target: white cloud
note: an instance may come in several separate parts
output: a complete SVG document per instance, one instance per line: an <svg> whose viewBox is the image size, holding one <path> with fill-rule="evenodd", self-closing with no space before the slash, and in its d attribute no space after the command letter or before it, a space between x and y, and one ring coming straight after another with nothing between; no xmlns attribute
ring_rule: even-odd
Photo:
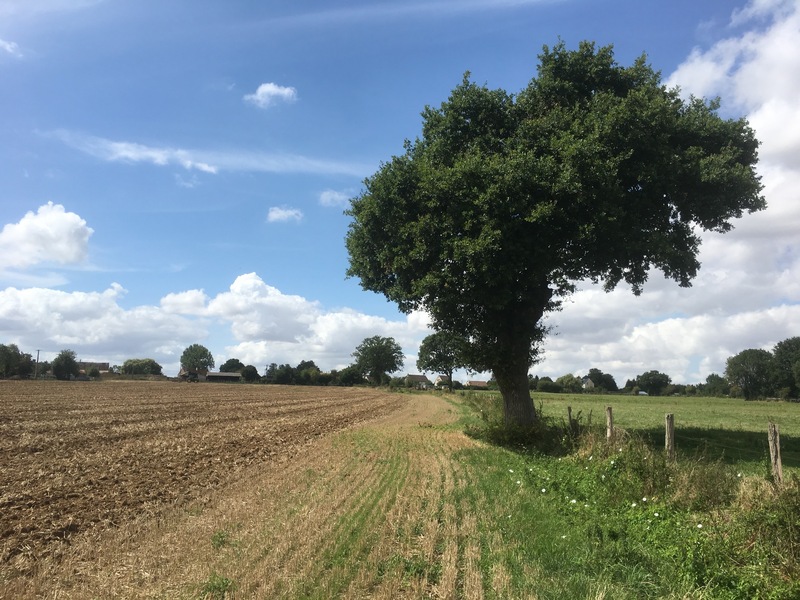
<svg viewBox="0 0 800 600"><path fill-rule="evenodd" d="M20 270L42 263L75 264L85 260L88 253L88 241L93 231L79 215L68 211L61 205L49 202L39 208L35 214L29 210L18 223L5 225L0 233L0 270Z"/></svg>
<svg viewBox="0 0 800 600"><path fill-rule="evenodd" d="M187 170L195 170L212 174L218 172L216 167L194 157L192 152L186 150L167 147L155 147L133 142L119 141L114 141L98 137L80 134L64 130L56 130L49 134L68 145L94 157L111 162L148 163L160 166L177 165Z"/></svg>
<svg viewBox="0 0 800 600"><path fill-rule="evenodd" d="M351 364L354 348L367 337L379 335L394 337L407 354L406 370L415 371L413 359L422 338L429 333L427 316L416 312L400 320L390 320L347 309L325 310L319 303L297 295L286 294L266 283L254 272L237 277L227 290L210 297L204 290L190 290L166 294L157 306L138 306L128 309L120 305L127 291L116 282L100 292L69 292L38 288L0 290L0 328L4 335L3 343L16 343L26 352L41 348L43 360L49 360L63 348L74 349L80 358L120 364L130 357L150 357L161 363L167 374L177 373L180 354L190 343L204 343L215 356L237 357L247 364L255 364L261 372L269 362L296 364L303 360L313 360L325 371ZM236 343L222 347L225 339L232 337Z"/></svg>
<svg viewBox="0 0 800 600"><path fill-rule="evenodd" d="M148 163L160 166L177 165L186 169L214 174L221 170L240 172L338 174L362 177L373 170L373 165L314 158L290 154L273 154L256 151L209 151L150 146L135 142L111 140L66 130L60 129L42 134L59 140L69 146L93 157L110 162ZM178 185L188 183L179 179ZM195 183L189 180L190 186Z"/></svg>
<svg viewBox="0 0 800 600"><path fill-rule="evenodd" d="M197 315L204 315L207 311L208 296L201 290L190 290L185 292L175 293L171 293L161 299L160 304L161 308L167 313L172 314Z"/></svg>
<svg viewBox="0 0 800 600"><path fill-rule="evenodd" d="M0 51L3 51L17 58L21 58L23 56L21 51L17 43L0 39Z"/></svg>
<svg viewBox="0 0 800 600"><path fill-rule="evenodd" d="M322 192L319 199L319 204L326 207L344 207L349 205L349 200L353 197L353 193L350 191L338 191L329 189Z"/></svg>
<svg viewBox="0 0 800 600"><path fill-rule="evenodd" d="M245 95L243 100L256 106L263 109L270 107L280 101L287 102L294 102L298 96L295 88L281 86L270 82L261 84L254 93Z"/></svg>
<svg viewBox="0 0 800 600"><path fill-rule="evenodd" d="M9 341L16 343L25 351L42 349L42 360L50 360L60 349L69 348L75 350L80 358L88 360L100 360L120 363L129 357L151 357L162 363L174 359L189 344L204 336L206 332L202 322L171 314L153 306L141 306L126 310L119 305L126 291L118 284L114 283L106 290L99 292L68 292L39 288L16 289L10 288L0 291L0 327Z"/></svg>
<svg viewBox="0 0 800 600"><path fill-rule="evenodd" d="M304 214L298 209L286 207L270 207L268 212L267 221L271 223L294 221L298 222L302 220Z"/></svg>

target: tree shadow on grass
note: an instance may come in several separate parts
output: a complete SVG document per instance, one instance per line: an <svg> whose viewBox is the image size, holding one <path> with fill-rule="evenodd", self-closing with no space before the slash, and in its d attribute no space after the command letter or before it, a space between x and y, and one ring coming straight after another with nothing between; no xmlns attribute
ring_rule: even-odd
<svg viewBox="0 0 800 600"><path fill-rule="evenodd" d="M704 456L710 460L719 460L725 464L750 463L763 463L765 469L769 469L770 459L767 431L761 432L721 429L713 429L694 427L675 427L675 445L678 456ZM787 435L780 435L781 456L783 467L800 468L800 438ZM640 436L654 448L663 448L665 443L665 433L663 428L635 430L635 434Z"/></svg>

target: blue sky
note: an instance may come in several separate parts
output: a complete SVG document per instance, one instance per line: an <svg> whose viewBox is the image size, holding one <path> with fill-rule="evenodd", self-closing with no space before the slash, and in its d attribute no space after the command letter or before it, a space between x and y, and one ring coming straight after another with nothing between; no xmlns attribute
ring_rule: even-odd
<svg viewBox="0 0 800 600"><path fill-rule="evenodd" d="M800 333L797 186L800 182L800 4L795 0L634 2L630 1L453 0L360 2L297 2L105 0L0 0L0 292L0 341L49 358L63 348L75 349L80 358L121 364L126 358L153 357L173 375L183 348L192 343L206 344L220 364L231 356L257 366L314 359L325 370L348 365L355 345L370 335L394 336L406 352L405 372L414 372L418 344L429 332L425 314L403 315L383 299L346 278L345 208L367 177L420 132L422 108L441 103L469 70L474 81L516 92L535 76L538 52L561 39L571 48L583 39L614 45L618 62L628 64L644 52L667 83L704 97L722 96L725 116L747 116L762 141L760 168L770 209L742 220L731 235L704 237L701 274L691 290L680 289L655 274L639 299L623 288L609 294L583 284L562 312L550 318L556 333L546 343L545 360L531 371L543 375L580 374L595 366L623 381L649 369L663 370L679 382L695 382L724 369L725 358L749 347L771 348L778 341Z"/></svg>

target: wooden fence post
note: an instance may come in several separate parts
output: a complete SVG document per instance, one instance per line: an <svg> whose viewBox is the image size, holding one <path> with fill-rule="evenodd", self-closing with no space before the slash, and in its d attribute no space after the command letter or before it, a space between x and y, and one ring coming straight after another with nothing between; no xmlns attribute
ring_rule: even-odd
<svg viewBox="0 0 800 600"><path fill-rule="evenodd" d="M768 437L770 454L772 471L773 478L776 484L780 486L783 484L782 463L780 453L780 447L779 428L777 424L770 422L768 430Z"/></svg>
<svg viewBox="0 0 800 600"><path fill-rule="evenodd" d="M577 423L573 419L571 406L567 406L568 416L568 424L570 433L574 435L577 433Z"/></svg>
<svg viewBox="0 0 800 600"><path fill-rule="evenodd" d="M611 406L607 406L606 409L607 431L607 440L610 444L613 441L614 435L612 408Z"/></svg>
<svg viewBox="0 0 800 600"><path fill-rule="evenodd" d="M675 451L674 428L674 416L671 412L665 415L665 447L668 460L672 461L675 460Z"/></svg>

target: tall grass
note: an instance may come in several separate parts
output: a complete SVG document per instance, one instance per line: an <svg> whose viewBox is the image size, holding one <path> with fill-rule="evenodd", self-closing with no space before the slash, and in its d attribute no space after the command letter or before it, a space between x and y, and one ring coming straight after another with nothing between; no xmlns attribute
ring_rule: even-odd
<svg viewBox="0 0 800 600"><path fill-rule="evenodd" d="M605 441L604 423L589 423L585 415L608 403L608 396L587 401L581 397L553 403L550 398L536 398L546 406L541 424L533 432L509 432L502 427L501 409L496 395L468 394L463 397L476 416L466 422L468 433L491 444L484 452L467 452L462 458L487 475L481 483L508 504L490 518L485 531L498 526L510 565L518 596L534 592L539 598L575 597L642 598L800 598L800 483L795 476L781 489L756 472L752 458L744 452L733 458L729 448L719 449L725 429L695 427L703 442L681 452L676 462L667 461L661 448L653 444L648 419L641 414L651 407L614 400L615 414L626 430L612 446ZM559 414L568 402L582 414L581 425L576 433ZM722 424L746 422L729 402L718 403L729 413ZM538 581L549 581L552 588L544 589L526 580L522 573L535 568ZM750 469L743 472L740 462Z"/></svg>

